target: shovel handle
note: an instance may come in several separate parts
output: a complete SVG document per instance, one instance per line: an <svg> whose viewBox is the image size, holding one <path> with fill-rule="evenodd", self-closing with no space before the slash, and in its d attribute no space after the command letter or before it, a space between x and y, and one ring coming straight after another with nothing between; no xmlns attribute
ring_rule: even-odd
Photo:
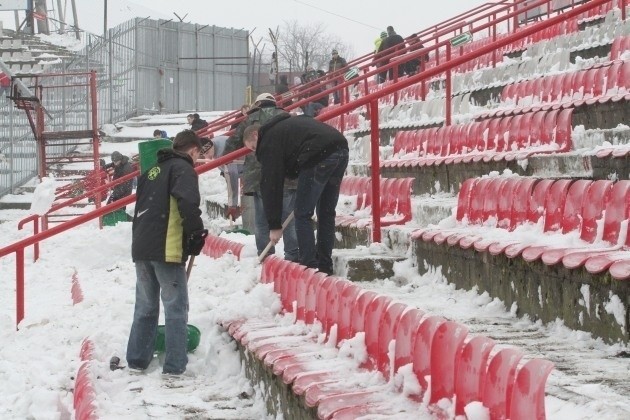
<svg viewBox="0 0 630 420"><path fill-rule="evenodd" d="M269 251L274 245L272 241L269 241L269 242L259 256L257 260L261 263ZM284 231L290 222L293 220L294 216L294 212L292 211L287 217L285 221L283 222L281 230Z"/></svg>
<svg viewBox="0 0 630 420"><path fill-rule="evenodd" d="M191 255L186 271L186 273L187 281L190 277L190 275L192 270L195 257L195 255Z"/></svg>

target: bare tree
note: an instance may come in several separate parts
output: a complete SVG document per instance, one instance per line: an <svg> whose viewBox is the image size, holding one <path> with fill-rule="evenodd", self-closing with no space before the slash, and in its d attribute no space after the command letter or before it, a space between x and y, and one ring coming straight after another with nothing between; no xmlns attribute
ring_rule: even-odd
<svg viewBox="0 0 630 420"><path fill-rule="evenodd" d="M282 27L277 31L276 38L278 53L279 67L279 71L301 72L305 71L307 66L311 65L316 69L321 69L327 72L332 49L337 49L340 55L348 59L347 54L352 53L351 49L337 37L328 33L324 24L320 23L309 25L302 25L295 21L284 21Z"/></svg>

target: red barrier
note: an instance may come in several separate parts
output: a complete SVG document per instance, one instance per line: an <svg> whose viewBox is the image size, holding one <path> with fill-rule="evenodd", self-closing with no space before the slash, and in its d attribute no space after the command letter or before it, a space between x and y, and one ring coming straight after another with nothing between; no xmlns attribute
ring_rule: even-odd
<svg viewBox="0 0 630 420"><path fill-rule="evenodd" d="M72 276L71 296L72 296L73 305L75 305L82 302L84 298L83 294L82 289L79 282L77 272L75 271Z"/></svg>

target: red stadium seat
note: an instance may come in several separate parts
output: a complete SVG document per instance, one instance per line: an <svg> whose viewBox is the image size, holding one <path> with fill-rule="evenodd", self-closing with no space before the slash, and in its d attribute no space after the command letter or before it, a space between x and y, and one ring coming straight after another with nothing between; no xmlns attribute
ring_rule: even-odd
<svg viewBox="0 0 630 420"><path fill-rule="evenodd" d="M580 229L582 218L582 212L584 200L593 181L587 180L577 180L572 183L568 189L563 206L559 201L557 204L563 207L561 218L559 221L561 232L565 234ZM522 255L525 260L529 262L534 261L541 257L544 251L554 248L549 246L534 246L527 247L522 251ZM560 230L555 228L555 224L548 230ZM604 203L601 203L602 211ZM547 224L544 229L547 230ZM551 193L555 190L552 188ZM549 212L553 215L555 213Z"/></svg>
<svg viewBox="0 0 630 420"><path fill-rule="evenodd" d="M434 404L444 398L451 399L455 394L455 379L456 367L458 366L464 341L468 333L468 328L461 324L451 321L446 321L439 326L435 332L431 347L431 388L430 403Z"/></svg>
<svg viewBox="0 0 630 420"><path fill-rule="evenodd" d="M530 419L543 420L546 418L545 411L545 386L547 378L553 369L554 364L547 360L535 359L529 361L519 369L513 389L510 405L509 414L511 420L532 420Z"/></svg>
<svg viewBox="0 0 630 420"><path fill-rule="evenodd" d="M510 348L506 348L501 350L493 356L487 369L486 378L483 389L483 397L482 401L484 406L490 410L490 418L495 419L502 419L509 418L510 401L518 363L522 357L522 353L516 349Z"/></svg>
<svg viewBox="0 0 630 420"><path fill-rule="evenodd" d="M431 353L433 338L435 333L439 326L446 322L444 318L437 316L430 316L424 318L418 329L413 347L413 370L422 388L426 391L428 384L426 377L431 374Z"/></svg>
<svg viewBox="0 0 630 420"><path fill-rule="evenodd" d="M487 365L490 353L495 344L493 340L487 337L481 336L476 336L464 345L456 369L455 385L456 405L456 415L464 415L464 406L473 401L481 401L483 394L483 388L486 378Z"/></svg>

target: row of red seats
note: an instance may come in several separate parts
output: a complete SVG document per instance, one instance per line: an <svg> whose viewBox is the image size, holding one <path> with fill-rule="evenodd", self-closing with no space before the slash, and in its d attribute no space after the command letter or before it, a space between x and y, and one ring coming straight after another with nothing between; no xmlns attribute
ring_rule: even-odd
<svg viewBox="0 0 630 420"><path fill-rule="evenodd" d="M628 232L628 222L630 218L630 180L621 180L614 182L607 180L538 179L519 177L494 177L490 178L474 178L466 180L460 189L456 216L458 227L450 229L421 229L412 234L413 238L459 246L466 249L473 247L480 252L489 252L494 255L503 254L510 258L521 256L527 261L541 260L549 266L562 262L566 268L572 269L584 266L588 272L595 274L608 270L614 279L624 279L630 277L630 236ZM484 231L470 229L476 226L492 227L512 231L525 224L536 226L542 218L542 230L539 242L525 243L506 235L504 240L484 239ZM584 243L580 246L568 246L548 245L545 236L552 234L576 234Z"/></svg>
<svg viewBox="0 0 630 420"><path fill-rule="evenodd" d="M523 159L537 153L553 153L569 151L572 147L572 109L541 111L489 119L463 124L411 131L399 131L394 138L394 155L408 155L383 161L381 167L405 167L426 166L455 163L484 162L505 160L509 161ZM409 157L409 153L416 156Z"/></svg>
<svg viewBox="0 0 630 420"><path fill-rule="evenodd" d="M509 53L515 51L520 51L524 49L529 45L539 42L555 38L559 36L570 34L579 31L578 22L578 17L573 17L575 18L568 19L557 25L545 28L542 30L538 31L523 39L517 41L511 44L510 47L505 50L504 53ZM528 27L526 26L522 26L515 31L518 32ZM531 24L536 24L539 22L534 22Z"/></svg>
<svg viewBox="0 0 630 420"><path fill-rule="evenodd" d="M414 178L380 178L380 195L381 225L386 226L398 224L403 224L411 220L412 216L412 211L411 200ZM340 194L350 196L357 196L357 201L354 211L364 210L368 207L372 206L373 201L372 196L372 182L370 177L363 177L347 176L343 178L340 188ZM364 217L360 217L347 215L338 215L335 223L339 226L354 226L358 224L365 225L371 222Z"/></svg>
<svg viewBox="0 0 630 420"><path fill-rule="evenodd" d="M501 94L501 101L525 104L546 103L584 100L592 98L598 98L604 95L611 95L628 92L630 88L630 62L616 61L605 65L595 66L589 69L538 78L506 85Z"/></svg>
<svg viewBox="0 0 630 420"><path fill-rule="evenodd" d="M493 419L507 418L518 419L545 419L544 392L546 378L554 366L551 362L539 359L531 360L517 368L523 354L516 349L508 348L496 351L494 340L481 336L470 338L466 326L434 316L371 291L365 291L352 282L320 273L291 262L272 257L265 260L261 275L261 283L272 283L286 313L294 313L296 325L320 323L328 341L324 343L305 328L296 334L296 326L280 327L275 321L241 320L226 324L229 333L268 367L311 407L317 406L318 418L352 419L369 414L388 415L402 408L394 401L391 389L392 375L412 371L422 389L409 394L407 410L424 410L422 394L429 391L430 411L439 413L436 403L444 398L455 399L456 415L464 414L464 406L473 401L480 401L488 408ZM363 332L368 358L359 365L357 373L378 371L382 376L375 385L351 388L347 383L348 359L338 359L340 342L354 337Z"/></svg>
<svg viewBox="0 0 630 420"><path fill-rule="evenodd" d="M240 261L241 252L245 244L238 243L227 239L212 235L207 235L204 246L202 249L203 253L213 258L218 258L222 257L226 253L230 253L234 255Z"/></svg>
<svg viewBox="0 0 630 420"><path fill-rule="evenodd" d="M583 14L578 16L578 22L581 21L597 19L603 17L614 8L620 8L622 3L618 0L611 0L611 1L597 7L591 9Z"/></svg>
<svg viewBox="0 0 630 420"><path fill-rule="evenodd" d="M335 128L343 133L347 130L353 130L359 128L359 113L353 113L344 115L344 122L343 127L341 123L342 116L333 117L323 122ZM330 112L335 108L341 105L332 105L323 109L326 110L331 107Z"/></svg>
<svg viewBox="0 0 630 420"><path fill-rule="evenodd" d="M75 412L73 417L77 420L93 420L99 418L96 414L95 394L92 377L90 371L90 362L93 358L94 349L94 345L91 340L87 338L83 340L80 351L80 358L81 364L76 375L73 393L73 405Z"/></svg>

